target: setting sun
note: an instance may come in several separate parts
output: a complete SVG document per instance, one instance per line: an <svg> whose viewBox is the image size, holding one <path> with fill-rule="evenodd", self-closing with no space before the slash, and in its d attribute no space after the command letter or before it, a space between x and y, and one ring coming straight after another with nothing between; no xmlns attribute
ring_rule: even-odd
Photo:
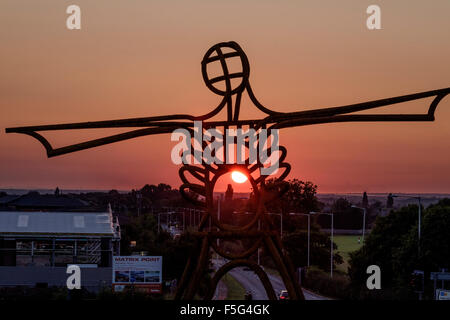
<svg viewBox="0 0 450 320"><path fill-rule="evenodd" d="M238 171L233 171L231 177L232 175L232 180L237 183L243 183L247 181L248 180L247 176L242 173Z"/></svg>

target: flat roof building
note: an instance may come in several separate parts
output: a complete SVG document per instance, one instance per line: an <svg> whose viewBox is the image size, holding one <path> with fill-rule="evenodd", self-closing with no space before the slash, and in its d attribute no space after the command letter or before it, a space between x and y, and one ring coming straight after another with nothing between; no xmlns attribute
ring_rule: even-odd
<svg viewBox="0 0 450 320"><path fill-rule="evenodd" d="M68 275L65 272L68 264L77 264L87 269L82 274L82 287L96 287L100 284L111 285L112 263L112 255L120 255L120 226L118 220L113 217L111 209L106 212L91 212L21 211L0 211L0 286L34 286L38 284L46 284L50 286L64 286Z"/></svg>

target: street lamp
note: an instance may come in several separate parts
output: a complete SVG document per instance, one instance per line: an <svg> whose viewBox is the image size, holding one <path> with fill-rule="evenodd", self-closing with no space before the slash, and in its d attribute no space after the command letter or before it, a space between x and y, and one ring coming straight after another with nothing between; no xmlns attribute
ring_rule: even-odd
<svg viewBox="0 0 450 320"><path fill-rule="evenodd" d="M421 197L419 196L415 196L397 195L391 195L393 198L400 197L419 200L418 201L418 250L420 256L420 249L421 231Z"/></svg>
<svg viewBox="0 0 450 320"><path fill-rule="evenodd" d="M317 215L321 214L326 215L330 215L331 217L331 229L330 248L330 276L332 279L333 275L333 248L333 243L334 225L334 217L333 213L315 212L310 212L310 214L317 214Z"/></svg>
<svg viewBox="0 0 450 320"><path fill-rule="evenodd" d="M280 236L282 240L283 237L283 217L282 213L267 213L270 215L279 215L280 217Z"/></svg>
<svg viewBox="0 0 450 320"><path fill-rule="evenodd" d="M297 213L291 212L290 215L298 215L307 216L308 218L308 223L307 240L307 267L311 266L310 265L310 214L302 213Z"/></svg>
<svg viewBox="0 0 450 320"><path fill-rule="evenodd" d="M365 227L366 223L365 224L366 216L366 208L362 207L359 207L355 205L353 205L350 207L364 211L363 212L363 220L362 237L362 243L364 244L365 231Z"/></svg>

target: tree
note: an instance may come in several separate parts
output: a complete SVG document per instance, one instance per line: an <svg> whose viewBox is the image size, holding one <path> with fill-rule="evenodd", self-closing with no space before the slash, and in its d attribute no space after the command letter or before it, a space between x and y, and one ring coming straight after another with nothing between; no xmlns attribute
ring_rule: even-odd
<svg viewBox="0 0 450 320"><path fill-rule="evenodd" d="M289 213L306 213L319 210L319 202L316 196L318 186L309 181L305 182L297 179L294 179L278 183L273 179L271 179L266 182L265 189L273 192L283 190L282 195L275 197L265 205L268 212L277 213L281 213L283 216L283 224L285 232L294 232L298 229L306 227L299 217L290 215ZM280 215L274 215L272 218L275 225L280 225ZM252 196L249 202L252 203Z"/></svg>
<svg viewBox="0 0 450 320"><path fill-rule="evenodd" d="M394 201L392 193L389 193L388 197L387 198L386 208L393 208Z"/></svg>
<svg viewBox="0 0 450 320"><path fill-rule="evenodd" d="M408 274L414 269L424 270L427 272L439 271L443 268L450 269L450 199L445 199L427 208L423 215L421 233L421 239L419 244L418 239L418 224L416 223L404 239L404 244L398 248L395 257L394 265L396 274L404 275L397 280L404 285L408 279ZM417 206L415 206L416 210L416 218L417 216ZM427 273L427 280L429 278Z"/></svg>
<svg viewBox="0 0 450 320"><path fill-rule="evenodd" d="M159 251L159 245L167 239L170 236L164 231L158 234L157 220L153 215L148 214L133 218L132 217L128 224L122 225L121 232L122 230L121 239L121 252L125 254L131 254L131 250L129 246L130 241L136 241L136 246L132 251L147 251L151 253L154 252Z"/></svg>
<svg viewBox="0 0 450 320"><path fill-rule="evenodd" d="M413 206L404 207L397 211L393 211L385 217L378 217L372 231L365 239L364 247L355 252L350 254L349 271L353 291L357 298L365 298L370 297L374 294L380 293L380 296L385 296L393 294L393 289L395 280L395 276L393 262L393 255L397 248L401 247L403 243L403 239L409 232L416 222L417 218L417 208ZM366 285L367 276L366 270L369 265L378 265L382 271L381 284L382 289L373 292L367 290Z"/></svg>
<svg viewBox="0 0 450 320"><path fill-rule="evenodd" d="M351 203L347 199L343 198L339 198L333 203L331 211L334 215L334 227L337 229L348 229L357 230L362 228L362 214L361 209L353 208ZM330 217L325 215L321 215L317 217L317 222L324 228L331 228L331 224Z"/></svg>
<svg viewBox="0 0 450 320"><path fill-rule="evenodd" d="M374 202L367 208L366 223L366 228L371 228L371 227L374 223L378 215L382 212L383 204L379 201L378 200Z"/></svg>
<svg viewBox="0 0 450 320"><path fill-rule="evenodd" d="M352 207L352 205L347 199L343 198L338 198L337 200L333 202L332 207L332 212L335 214L340 214L348 212Z"/></svg>
<svg viewBox="0 0 450 320"><path fill-rule="evenodd" d="M328 234L322 233L316 225L311 225L310 244L310 263L324 270L329 271L330 269L330 238ZM307 231L295 231L297 232L287 234L283 238L283 244L289 255L293 263L295 268L307 266ZM337 245L333 243L334 252L333 257L334 266L342 263L343 261L342 257L337 252Z"/></svg>
<svg viewBox="0 0 450 320"><path fill-rule="evenodd" d="M169 207L192 207L192 205L182 198L178 190L173 188L169 185L161 183L157 185L152 185L146 184L140 191L142 195L142 203L147 204L153 208Z"/></svg>
<svg viewBox="0 0 450 320"><path fill-rule="evenodd" d="M305 182L297 179L293 179L287 181L281 182L281 187L287 191L280 197L278 197L266 205L267 209L285 213L294 212L300 212L307 213L318 210L319 206L319 202L316 196L318 186L309 181ZM274 187L276 183L273 178L266 183L266 188L270 189Z"/></svg>
<svg viewBox="0 0 450 320"><path fill-rule="evenodd" d="M413 270L425 270L425 279L429 279L429 272L437 271L441 268L450 268L450 219L450 199L445 199L423 211L420 254L418 248L418 208L415 204L393 211L385 217L378 217L371 233L366 237L364 247L351 254L349 273L352 282L353 294L358 298L416 298L410 283L410 276ZM373 264L378 265L382 271L382 290L367 291L365 283L367 278L366 268ZM433 292L427 292L431 296Z"/></svg>

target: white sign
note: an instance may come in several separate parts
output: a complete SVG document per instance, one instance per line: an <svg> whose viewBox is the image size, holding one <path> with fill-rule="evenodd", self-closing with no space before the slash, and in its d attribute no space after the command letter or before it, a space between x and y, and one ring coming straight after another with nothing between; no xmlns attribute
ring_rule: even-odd
<svg viewBox="0 0 450 320"><path fill-rule="evenodd" d="M437 292L437 300L450 300L450 290L447 290L440 289L436 290Z"/></svg>
<svg viewBox="0 0 450 320"><path fill-rule="evenodd" d="M113 256L113 284L162 284L162 256Z"/></svg>

